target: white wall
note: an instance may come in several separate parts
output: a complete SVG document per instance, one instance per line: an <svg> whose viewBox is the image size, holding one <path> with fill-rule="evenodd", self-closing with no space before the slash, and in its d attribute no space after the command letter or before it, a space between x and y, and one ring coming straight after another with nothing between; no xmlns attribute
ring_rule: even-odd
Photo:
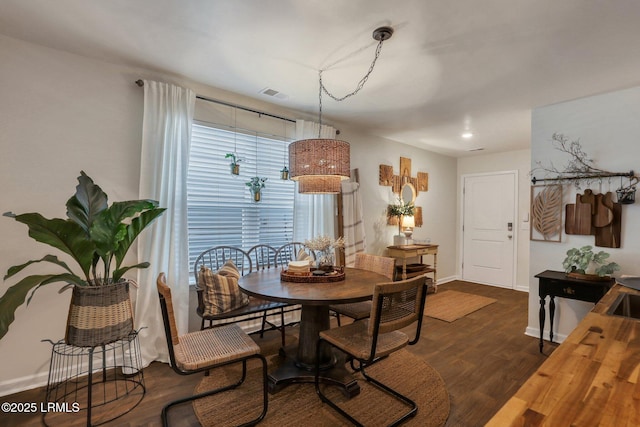
<svg viewBox="0 0 640 427"><path fill-rule="evenodd" d="M351 167L359 169L363 202L365 206L365 227L367 252L384 255L386 247L393 244L393 236L397 234L397 226L387 225L386 216L387 205L397 201L397 195L393 194L390 187L379 185L379 164L392 165L395 174L399 172L400 157L411 158L411 176L416 176L418 171L429 173L428 192L419 192L414 205L422 207L423 226L414 229L413 240L430 239L432 244L439 244L438 253L437 276L439 282L454 279L456 272L455 264L456 252L455 242L456 226L456 200L457 196L456 177L456 159L402 144L389 140L355 132L344 126L339 126L341 131L340 138L350 142L351 146Z"/></svg>
<svg viewBox="0 0 640 427"><path fill-rule="evenodd" d="M569 157L552 147L551 138L554 132L562 133L571 140L579 139L583 149L595 163L594 167L615 172L640 171L640 119L640 87L570 101L534 109L532 117L532 144L531 167L535 168L538 162L548 166L552 163L562 170ZM594 236L562 235L562 243L530 242L530 271L529 326L527 330L530 335L539 336L538 312L539 308L538 285L534 275L545 270L562 270L562 262L568 249L590 244L597 250L603 250L611 254L611 260L621 265L621 271L615 274L640 274L640 238L640 206L637 201L634 205L622 205L622 226L621 249L594 247ZM555 332L561 342L594 305L587 303L557 298ZM613 191L620 186L620 178L615 178L610 181L606 180L600 185L596 183L584 188L591 188L596 193ZM575 201L576 189L571 186L564 186L564 204ZM544 337L548 337L548 317ZM538 172L538 178L543 176Z"/></svg>
<svg viewBox="0 0 640 427"><path fill-rule="evenodd" d="M530 150L518 150L514 151L461 158L457 160L458 176L458 188L461 188L463 176L470 175L514 170L518 172L518 187L517 216L518 220L515 232L517 240L516 257L516 279L515 288L524 291L529 291L529 222L524 222L522 217L529 212L530 198ZM458 215L456 230L458 229L456 269L457 275L461 277L462 273L461 268L462 262L460 258L462 250L461 245L462 240L460 219ZM461 208L461 195L458 201L458 212Z"/></svg>
<svg viewBox="0 0 640 427"><path fill-rule="evenodd" d="M110 64L0 36L0 146L2 154L0 158L0 212L39 212L48 217L65 217L65 201L73 194L79 170L85 170L107 193L111 200L136 199L138 194L143 93L133 82L139 78L156 79L189 86L201 95L293 118L314 119L307 114L293 112L173 76L136 68ZM399 167L399 156L411 157L415 170L430 172L430 191L419 196L417 202L423 206L425 227L416 231L416 238L429 237L440 246L439 277L455 275L455 160L390 141L369 137L360 131L343 129L342 137L352 143L352 165L359 168L363 186L365 212L374 214L365 220L371 251L380 252L391 242L395 227L379 226L386 205L391 199L386 187L378 186L378 164L383 163ZM0 342L0 396L46 383L51 346L39 340L46 339L58 340L63 338L70 293L59 295L60 284L52 284L39 290L29 306L20 308L8 333ZM8 218L0 218L0 271L4 274L10 266L56 252L28 238L26 227ZM1 295L16 281L9 281L0 285Z"/></svg>

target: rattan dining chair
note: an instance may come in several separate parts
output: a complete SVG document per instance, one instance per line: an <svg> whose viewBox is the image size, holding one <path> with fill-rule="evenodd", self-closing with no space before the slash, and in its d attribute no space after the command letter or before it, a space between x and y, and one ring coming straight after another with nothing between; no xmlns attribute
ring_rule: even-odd
<svg viewBox="0 0 640 427"><path fill-rule="evenodd" d="M248 426L255 425L263 419L268 409L267 378L267 363L265 357L261 355L259 346L236 324L232 324L185 334L179 336L175 321L172 301L171 290L166 282L166 276L161 272L157 279L157 286L171 366L174 371L182 376L210 370L235 363L242 363L242 373L240 378L237 382L212 390L183 398L169 403L162 410L161 417L164 426L168 426L168 410L173 406L237 388L243 383L246 377L247 361L251 359L258 359L262 365L262 385L263 389L262 410L258 417L243 425Z"/></svg>
<svg viewBox="0 0 640 427"><path fill-rule="evenodd" d="M380 359L409 345L416 344L419 340L427 291L426 276L421 276L407 280L375 284L369 321L354 322L350 324L320 332L317 349L315 372L315 389L321 400L333 408L352 423L358 426L363 425L330 399L323 392L319 381L321 352L324 345L330 345L342 351L359 363L358 370L366 380L397 399L410 408L406 413L394 421L390 425L395 426L404 422L417 413L417 405L413 400L368 375L365 368L374 362L383 363ZM408 335L400 329L416 324L415 336L410 340Z"/></svg>
<svg viewBox="0 0 640 427"><path fill-rule="evenodd" d="M390 280L394 279L395 259L391 258L361 253L356 253L354 268L357 268L372 271L383 275ZM330 309L335 315L339 327L341 324L340 316L343 315L351 318L355 321L364 319L369 317L371 310L371 301L364 301L355 303L335 304L330 306Z"/></svg>

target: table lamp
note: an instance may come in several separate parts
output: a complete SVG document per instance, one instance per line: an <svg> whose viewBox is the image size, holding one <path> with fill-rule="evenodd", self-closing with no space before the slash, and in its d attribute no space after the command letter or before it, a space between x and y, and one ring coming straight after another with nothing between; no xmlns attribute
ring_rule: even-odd
<svg viewBox="0 0 640 427"><path fill-rule="evenodd" d="M413 230L415 226L415 221L414 216L408 216L406 215L402 217L401 227L402 225L403 233L407 241L407 244L409 244L412 236Z"/></svg>

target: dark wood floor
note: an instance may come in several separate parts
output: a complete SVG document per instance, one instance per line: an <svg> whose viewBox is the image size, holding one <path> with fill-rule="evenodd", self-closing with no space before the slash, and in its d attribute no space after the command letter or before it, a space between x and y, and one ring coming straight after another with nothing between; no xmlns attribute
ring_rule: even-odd
<svg viewBox="0 0 640 427"><path fill-rule="evenodd" d="M440 286L439 292L451 289L496 298L497 302L452 323L426 318L419 343L407 349L422 357L440 373L446 384L450 395L451 411L447 427L483 426L547 357L539 353L537 339L523 335L527 324L528 294L506 289L458 281ZM144 372L147 392L141 403L131 412L106 425L117 426L161 426L159 414L163 405L174 399L191 394L201 379L200 375L178 376L166 364L152 363ZM0 424L4 426L42 426L42 418L39 414L27 415L2 413L0 417ZM172 414L172 425L184 426L199 425L189 404L176 408ZM43 387L2 398L3 402L41 402L45 399ZM277 351L279 335L271 334L264 339L255 338L269 354ZM72 421L65 417L64 427L73 425L82 426L87 422L82 416ZM545 343L545 354L554 350L555 346ZM55 419L47 418L48 423L58 426Z"/></svg>

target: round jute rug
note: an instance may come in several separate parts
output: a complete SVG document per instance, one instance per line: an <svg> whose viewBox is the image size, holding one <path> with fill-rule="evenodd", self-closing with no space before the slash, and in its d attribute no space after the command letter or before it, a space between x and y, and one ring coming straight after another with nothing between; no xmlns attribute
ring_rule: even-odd
<svg viewBox="0 0 640 427"><path fill-rule="evenodd" d="M418 404L418 413L404 425L410 426L431 427L443 426L448 418L450 407L449 397L444 382L438 373L422 359L405 350L401 350L367 369L370 375L406 395ZM322 403L316 393L313 384L293 384L274 395L269 395L269 409L260 426L302 426L306 427L323 426L346 426L350 424L327 405ZM198 419L203 426L225 426L238 425L256 417L260 411L261 405L260 370L257 362L251 361L246 380L239 388L196 401L193 405ZM381 426L386 425L407 410L406 406L369 383L359 374L355 374L361 388L360 394L347 400L337 387L326 386L325 392L362 423L367 426ZM231 382L239 377L240 367L214 369L195 389L196 394ZM272 356L268 359L270 371L283 359L278 356Z"/></svg>

